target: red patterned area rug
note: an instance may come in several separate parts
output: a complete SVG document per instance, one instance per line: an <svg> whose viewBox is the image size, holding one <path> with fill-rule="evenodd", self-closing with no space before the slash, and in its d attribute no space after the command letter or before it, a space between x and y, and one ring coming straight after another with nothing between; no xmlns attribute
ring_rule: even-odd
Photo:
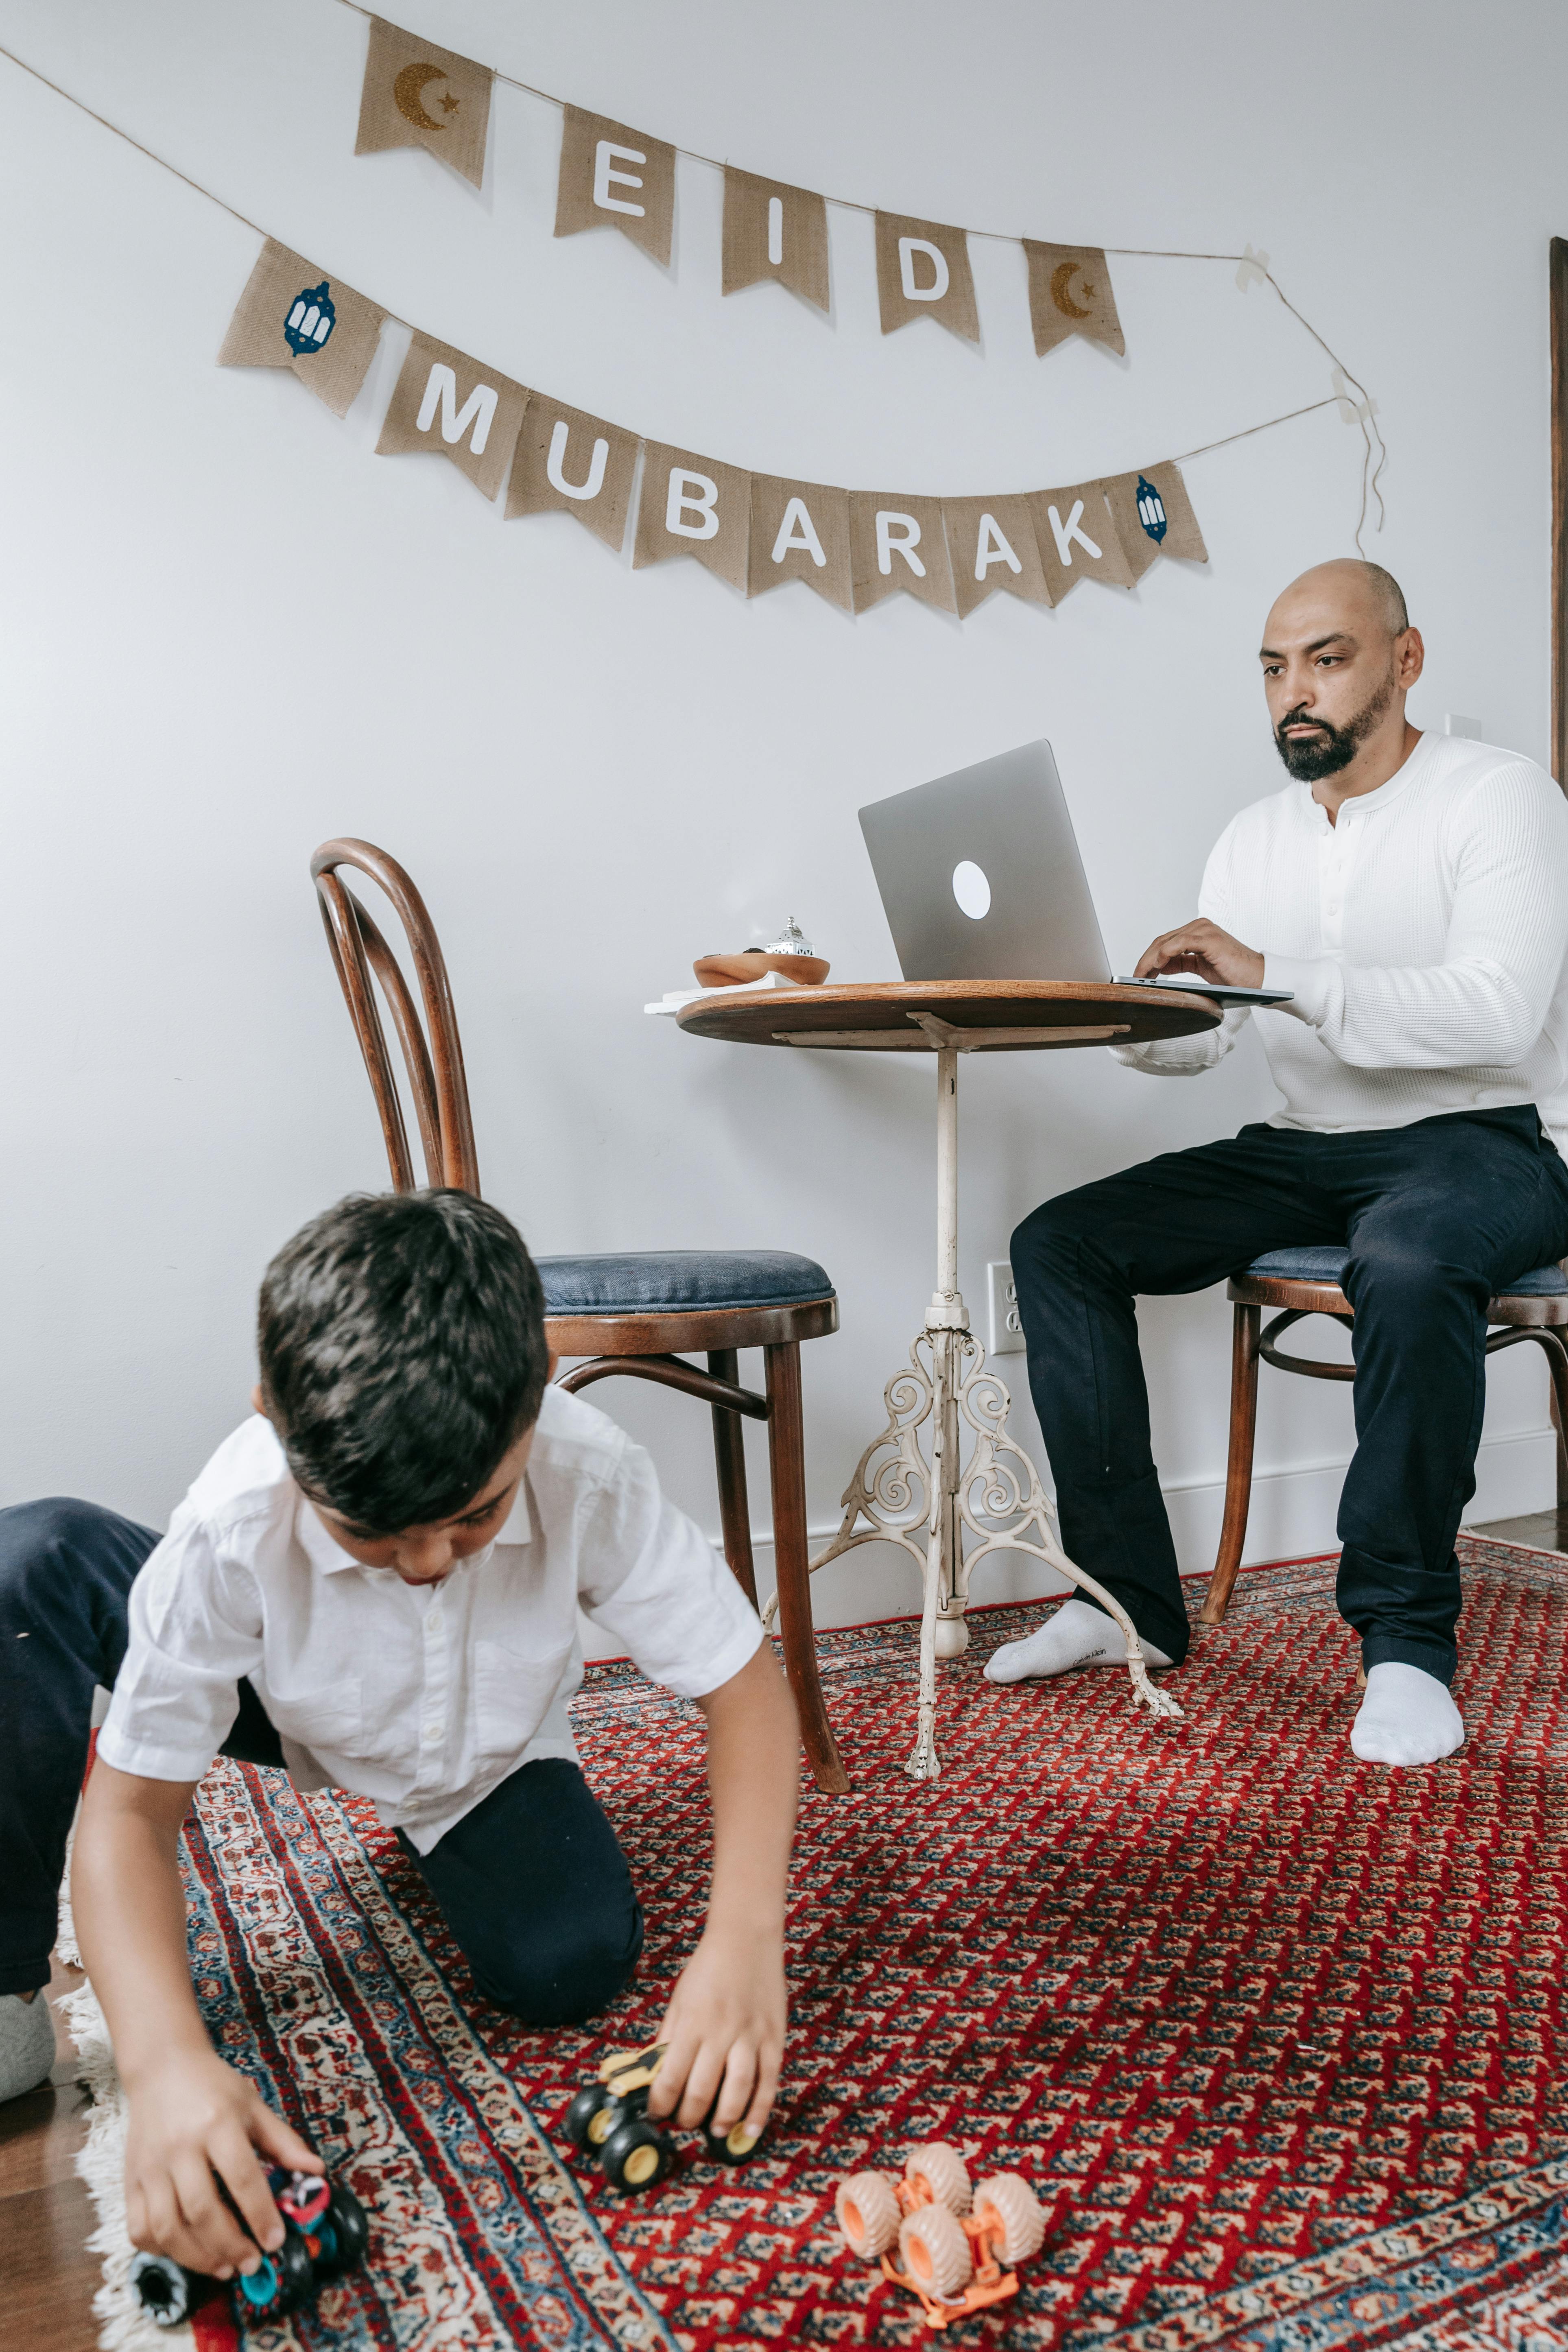
<svg viewBox="0 0 1568 2352"><path fill-rule="evenodd" d="M868 2163L895 2168L918 2140L953 2139L976 2171L1016 2168L1038 2187L1051 2228L1016 2301L962 2325L958 2343L1121 2352L1352 2352L1393 2342L1436 2352L1554 2352L1568 2340L1568 2104L1563 2070L1568 1564L1468 1538L1460 1698L1471 1736L1458 1758L1397 1775L1350 1757L1355 1645L1333 1612L1331 1559L1244 1576L1229 1619L1171 1680L1187 1719L1167 1728L1133 1706L1120 1671L999 1691L981 1679L984 1657L1038 1612L983 1612L968 1655L942 1670L939 1783L910 1782L914 1639L903 1623L824 1635L825 1681L855 1786L847 1800L805 1799L791 1919L794 2030L779 2114L760 2157L741 2171L693 2162L649 2197L622 2201L567 2159L559 2113L605 2049L647 2038L701 1919L708 1844L700 1718L621 1665L591 1669L575 1717L586 1768L627 1850L649 1918L638 1982L594 2032L530 2032L479 2001L421 1882L359 1800L298 1797L280 1775L226 1765L208 1778L187 1840L193 1958L214 2037L343 2171L374 2216L371 2265L288 2328L254 2331L247 2352L581 2352L616 2346L699 2352L921 2340L913 2305L843 2252L831 2222L837 2178Z"/></svg>

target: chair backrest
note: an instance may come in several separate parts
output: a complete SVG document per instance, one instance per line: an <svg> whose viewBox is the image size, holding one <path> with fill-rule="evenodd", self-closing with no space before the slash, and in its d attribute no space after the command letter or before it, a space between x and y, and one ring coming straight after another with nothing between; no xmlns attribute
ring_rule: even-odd
<svg viewBox="0 0 1568 2352"><path fill-rule="evenodd" d="M480 1192L462 1053L448 981L438 940L421 896L404 868L386 853L363 839L342 838L323 843L312 857L310 868L336 972L353 1021L379 1112L395 1191L416 1190L402 1106L371 976L373 971L393 1014L420 1130L428 1186ZM425 1027L397 961L366 908L339 877L339 867L354 866L378 883L401 919L424 1003Z"/></svg>

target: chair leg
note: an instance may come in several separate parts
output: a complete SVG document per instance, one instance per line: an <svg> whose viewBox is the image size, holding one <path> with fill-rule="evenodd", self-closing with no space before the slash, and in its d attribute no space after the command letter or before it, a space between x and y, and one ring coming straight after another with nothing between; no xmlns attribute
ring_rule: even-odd
<svg viewBox="0 0 1568 2352"><path fill-rule="evenodd" d="M851 1783L841 1761L826 1708L817 1671L809 1584L799 1342L786 1341L765 1347L771 1485L780 1629L786 1669L796 1705L805 1752L819 1788L826 1793L846 1793Z"/></svg>
<svg viewBox="0 0 1568 2352"><path fill-rule="evenodd" d="M758 1603L751 1538L742 1421L739 1414L714 1404L712 1408L712 1425L724 1555L729 1567L753 1607ZM707 1360L710 1374L732 1385L739 1385L738 1353L733 1349L709 1350Z"/></svg>
<svg viewBox="0 0 1568 2352"><path fill-rule="evenodd" d="M1232 1376L1227 1474L1224 1517L1216 1562L1200 1611L1200 1623L1216 1626L1225 1619L1243 1552L1248 1518L1255 1445L1260 1307L1239 1304L1234 1308Z"/></svg>

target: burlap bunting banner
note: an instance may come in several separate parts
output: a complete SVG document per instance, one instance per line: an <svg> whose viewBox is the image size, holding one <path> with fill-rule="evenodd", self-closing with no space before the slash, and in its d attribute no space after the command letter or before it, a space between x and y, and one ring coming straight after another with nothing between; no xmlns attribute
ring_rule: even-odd
<svg viewBox="0 0 1568 2352"><path fill-rule="evenodd" d="M1089 577L1130 588L1133 579L1100 483L1093 481L1029 494L1027 502L1035 521L1037 543L1051 602L1058 604L1082 580Z"/></svg>
<svg viewBox="0 0 1568 2352"><path fill-rule="evenodd" d="M936 499L852 492L849 499L854 611L865 611L901 589L943 612L957 611L943 530L942 502Z"/></svg>
<svg viewBox="0 0 1568 2352"><path fill-rule="evenodd" d="M597 226L613 226L668 268L672 249L676 151L671 146L574 106L565 108L554 235L558 237Z"/></svg>
<svg viewBox="0 0 1568 2352"><path fill-rule="evenodd" d="M244 290L217 357L217 365L288 367L342 419L362 387L375 352L384 312L356 291L268 238Z"/></svg>
<svg viewBox="0 0 1568 2352"><path fill-rule="evenodd" d="M848 495L843 488L753 474L752 478L748 593L755 596L788 580L800 579L827 601L847 611L853 610Z"/></svg>
<svg viewBox="0 0 1568 2352"><path fill-rule="evenodd" d="M531 393L508 488L506 520L549 510L564 510L618 552L624 545L640 442L637 436L536 393Z"/></svg>
<svg viewBox="0 0 1568 2352"><path fill-rule="evenodd" d="M725 296L763 280L773 279L826 311L830 308L828 245L826 202L822 195L767 180L727 165L724 170L721 291Z"/></svg>
<svg viewBox="0 0 1568 2352"><path fill-rule="evenodd" d="M1181 474L1173 462L1105 480L1102 487L1117 528L1119 540L1133 579L1140 579L1160 554L1206 562L1206 549Z"/></svg>
<svg viewBox="0 0 1568 2352"><path fill-rule="evenodd" d="M1042 564L1027 499L1021 495L990 499L944 499L942 504L958 614L963 618L994 591L1002 590L1025 600L1047 604L1052 602Z"/></svg>
<svg viewBox="0 0 1568 2352"><path fill-rule="evenodd" d="M742 592L746 593L752 479L744 471L697 454L647 442L635 543L634 568L641 568L681 555L691 556Z"/></svg>
<svg viewBox="0 0 1568 2352"><path fill-rule="evenodd" d="M529 396L524 388L459 351L416 331L394 391L377 445L377 455L432 451L447 457L488 499L494 499L507 474Z"/></svg>
<svg viewBox="0 0 1568 2352"><path fill-rule="evenodd" d="M964 229L878 212L875 220L876 260L882 333L887 334L919 316L933 317L956 335L973 341L979 341L978 316Z"/></svg>
<svg viewBox="0 0 1568 2352"><path fill-rule="evenodd" d="M1075 333L1101 342L1119 354L1125 354L1125 345L1105 255L1102 249L1062 246L1025 239L1030 310L1037 354L1041 356Z"/></svg>
<svg viewBox="0 0 1568 2352"><path fill-rule="evenodd" d="M483 180L493 74L490 68L373 16L355 150L361 155L405 146L421 146L447 163L478 187Z"/></svg>

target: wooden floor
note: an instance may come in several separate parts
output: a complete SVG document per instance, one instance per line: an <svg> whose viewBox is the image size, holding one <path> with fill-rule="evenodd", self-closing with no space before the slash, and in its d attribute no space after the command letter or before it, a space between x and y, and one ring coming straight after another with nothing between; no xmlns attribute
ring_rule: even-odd
<svg viewBox="0 0 1568 2352"><path fill-rule="evenodd" d="M96 2352L99 2331L89 2306L101 2275L99 2258L85 2250L94 2222L88 2192L72 2168L85 2134L86 2095L75 2079L75 2053L57 2008L59 2053L50 2084L23 2097L0 2104L0 2279L4 2280L4 2315L0 2333L6 2352ZM81 1973L57 1964L49 1992L55 2000L81 1983Z"/></svg>
<svg viewBox="0 0 1568 2352"><path fill-rule="evenodd" d="M1482 1538L1524 1545L1533 1549L1568 1554L1568 1510L1561 1507L1468 1527L1465 1531Z"/></svg>

